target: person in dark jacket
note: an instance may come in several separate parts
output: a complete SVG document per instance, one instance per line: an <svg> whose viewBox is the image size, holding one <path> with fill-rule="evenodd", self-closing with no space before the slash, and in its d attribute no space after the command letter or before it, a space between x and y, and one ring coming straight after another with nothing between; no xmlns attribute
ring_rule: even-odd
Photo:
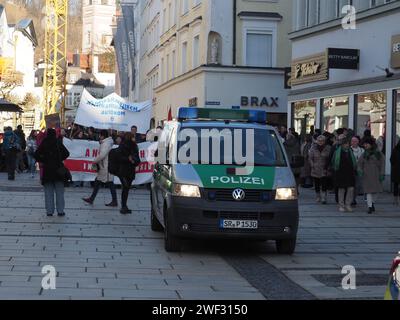
<svg viewBox="0 0 400 320"><path fill-rule="evenodd" d="M122 207L120 211L121 214L131 214L132 212L127 206L127 202L130 188L135 178L135 172L136 166L140 163L139 152L137 144L135 141L135 137L130 133L126 133L124 136L124 140L119 147L120 156L119 158L120 166L118 178L120 179L122 187L121 201Z"/></svg>
<svg viewBox="0 0 400 320"><path fill-rule="evenodd" d="M21 151L21 144L18 136L13 132L11 127L7 127L4 133L3 143L2 148L5 158L6 170L8 174L8 180L15 180L15 174L17 159L17 153Z"/></svg>
<svg viewBox="0 0 400 320"><path fill-rule="evenodd" d="M356 182L357 168L357 161L350 147L350 141L344 134L338 137L338 146L334 154L333 154L331 166L333 170L333 179L334 185L338 190L339 212L353 212L351 205L353 198L354 191Z"/></svg>
<svg viewBox="0 0 400 320"><path fill-rule="evenodd" d="M24 154L26 147L26 137L21 125L18 125L16 130L13 132L18 136L20 145L20 150L18 150L16 157L16 169L19 173L24 171L25 169L24 158Z"/></svg>
<svg viewBox="0 0 400 320"><path fill-rule="evenodd" d="M391 165L391 180L394 185L394 198L395 204L399 205L400 207L400 193L399 189L400 181L400 141L399 141L394 149L393 148L392 154L390 159Z"/></svg>
<svg viewBox="0 0 400 320"><path fill-rule="evenodd" d="M41 179L41 181L44 187L45 197L45 203L47 216L53 216L55 208L54 203L54 193L56 197L56 205L58 216L65 216L65 211L64 188L65 176L59 171L63 166L63 161L69 157L69 152L62 143L62 139L58 139L56 136L56 131L53 129L48 129L46 136L34 154L36 160L43 165L43 173Z"/></svg>

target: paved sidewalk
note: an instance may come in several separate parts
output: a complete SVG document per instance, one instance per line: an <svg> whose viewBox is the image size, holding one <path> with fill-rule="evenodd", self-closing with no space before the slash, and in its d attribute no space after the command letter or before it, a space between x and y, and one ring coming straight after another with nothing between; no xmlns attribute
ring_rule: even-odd
<svg viewBox="0 0 400 320"><path fill-rule="evenodd" d="M236 299L382 299L391 261L400 248L400 208L392 205L389 195L382 196L377 204L378 214L368 216L362 203L355 213L339 213L334 203L324 206L315 204L312 190L301 190L301 218L297 252L292 256L281 256L276 253L274 243L234 242L228 241L186 242L183 253L166 253L163 247L163 234L151 232L149 224L150 204L148 190L138 189L132 191L129 205L134 211L133 215L123 216L116 210L110 210L103 205L110 200L109 191L102 189L94 207L85 205L81 198L90 194L90 188L68 188L66 192L66 218L46 218L43 207L43 193L39 182L26 175L17 175L17 180L13 182L6 181L5 174L0 174L0 299ZM53 265L57 272L57 290L41 290L42 267L46 265ZM357 271L357 289L346 291L341 288L342 268L346 265L353 265Z"/></svg>
<svg viewBox="0 0 400 320"><path fill-rule="evenodd" d="M133 191L128 204L134 211L132 215L126 216L121 215L118 210L108 210L104 205L110 196L108 190L101 190L94 206L86 206L80 198L90 194L90 188L68 188L66 192L66 218L46 218L43 206L44 196L38 181L32 181L28 175L17 175L15 182L5 181L5 174L0 176L0 299L264 299L264 297L243 278L216 252L206 248L193 253L166 253L163 247L163 234L151 232L149 224L150 207L148 191L143 189ZM46 265L53 265L57 270L56 290L41 290L42 267Z"/></svg>

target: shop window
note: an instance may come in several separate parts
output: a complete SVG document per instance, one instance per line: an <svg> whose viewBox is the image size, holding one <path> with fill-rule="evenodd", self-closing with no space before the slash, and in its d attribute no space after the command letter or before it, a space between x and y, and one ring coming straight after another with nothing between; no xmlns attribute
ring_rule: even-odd
<svg viewBox="0 0 400 320"><path fill-rule="evenodd" d="M358 95L357 129L357 133L362 136L365 130L370 129L374 138L379 139L385 140L386 128L386 119L387 101L386 92L377 92L373 93L362 94Z"/></svg>
<svg viewBox="0 0 400 320"><path fill-rule="evenodd" d="M396 104L396 109L395 113L396 115L395 119L396 123L395 124L395 134L394 143L397 144L400 140L400 90L397 91Z"/></svg>
<svg viewBox="0 0 400 320"><path fill-rule="evenodd" d="M336 130L340 128L348 128L349 124L349 97L334 97L332 98L327 98L323 100L323 128L324 130L332 133Z"/></svg>
<svg viewBox="0 0 400 320"><path fill-rule="evenodd" d="M316 110L317 100L309 100L307 101L302 101L293 103L293 120L294 127L297 133L301 134L303 136L311 131L315 126L316 114Z"/></svg>

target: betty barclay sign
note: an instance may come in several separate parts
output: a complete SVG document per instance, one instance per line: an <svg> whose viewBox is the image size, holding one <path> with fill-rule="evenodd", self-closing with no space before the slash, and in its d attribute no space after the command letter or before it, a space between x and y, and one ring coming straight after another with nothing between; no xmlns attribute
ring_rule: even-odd
<svg viewBox="0 0 400 320"><path fill-rule="evenodd" d="M291 76L292 74L291 85L294 86L317 81L326 80L329 78L328 59L327 52L317 54L292 61L292 67Z"/></svg>
<svg viewBox="0 0 400 320"><path fill-rule="evenodd" d="M400 34L392 37L391 49L391 67L394 68L400 68Z"/></svg>
<svg viewBox="0 0 400 320"><path fill-rule="evenodd" d="M152 111L152 105L151 101L147 101L140 103L132 103L127 101L114 93L102 99L97 99L90 95L88 91L84 89L75 120L75 123L81 125L88 127L93 127L97 129L112 129L124 132L130 132L132 124L138 126L138 132L145 133L149 128Z"/></svg>

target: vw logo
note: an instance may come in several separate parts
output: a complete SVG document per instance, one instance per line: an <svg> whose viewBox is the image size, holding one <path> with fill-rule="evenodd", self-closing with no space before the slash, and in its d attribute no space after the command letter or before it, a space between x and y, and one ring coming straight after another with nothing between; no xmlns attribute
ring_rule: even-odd
<svg viewBox="0 0 400 320"><path fill-rule="evenodd" d="M240 189L235 189L232 194L234 200L239 201L240 201L244 200L245 196L245 194L244 190Z"/></svg>

